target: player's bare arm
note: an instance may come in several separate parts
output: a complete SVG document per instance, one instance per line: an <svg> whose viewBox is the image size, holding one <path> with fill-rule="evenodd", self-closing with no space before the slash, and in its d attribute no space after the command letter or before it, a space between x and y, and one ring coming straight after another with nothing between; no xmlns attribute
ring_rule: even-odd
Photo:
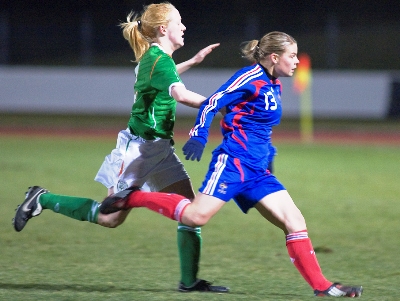
<svg viewBox="0 0 400 301"><path fill-rule="evenodd" d="M199 108L206 98L206 97L203 96L195 92L188 90L185 86L181 85L176 85L171 88L171 96L178 102L184 105L194 108Z"/></svg>

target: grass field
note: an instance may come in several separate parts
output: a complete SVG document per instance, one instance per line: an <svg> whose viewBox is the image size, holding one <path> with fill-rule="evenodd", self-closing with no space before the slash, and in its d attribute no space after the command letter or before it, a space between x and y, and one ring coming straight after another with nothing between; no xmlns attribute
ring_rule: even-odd
<svg viewBox="0 0 400 301"><path fill-rule="evenodd" d="M79 222L48 211L31 220L22 232L16 233L11 225L15 207L22 201L27 187L33 185L41 185L55 193L85 196L100 200L105 196L105 188L92 180L104 157L114 146L116 137L98 137L6 135L0 137L1 199L0 222L2 230L0 236L0 300L309 300L313 298L312 291L291 264L287 254L283 233L264 220L252 209L248 215L242 214L233 202L228 203L203 230L203 248L200 276L231 287L231 293L224 295L194 293L184 294L176 292L179 274L176 240L176 223L145 209L135 209L123 225L115 229L109 229L85 222ZM278 151L275 164L277 177L283 182L306 218L310 235L326 278L348 284L360 284L364 286L363 300L399 300L400 260L400 220L399 194L400 147L394 146L343 144L302 144L277 141ZM209 155L205 154L201 162L187 162L186 166L196 188L200 184L207 168ZM177 140L177 153L181 154L180 150L184 140ZM211 150L215 143L211 141L206 150Z"/></svg>

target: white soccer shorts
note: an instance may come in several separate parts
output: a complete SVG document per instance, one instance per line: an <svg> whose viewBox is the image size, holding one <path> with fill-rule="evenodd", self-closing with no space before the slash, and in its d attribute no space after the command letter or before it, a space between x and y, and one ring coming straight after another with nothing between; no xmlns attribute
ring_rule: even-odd
<svg viewBox="0 0 400 301"><path fill-rule="evenodd" d="M175 153L175 150L171 143L170 139L145 140L140 137L132 135L128 129L119 132L116 147L109 155L107 155L94 180L103 184L108 188L114 187L115 193L134 185L138 186L147 191L158 191L181 180L190 179L182 163Z"/></svg>

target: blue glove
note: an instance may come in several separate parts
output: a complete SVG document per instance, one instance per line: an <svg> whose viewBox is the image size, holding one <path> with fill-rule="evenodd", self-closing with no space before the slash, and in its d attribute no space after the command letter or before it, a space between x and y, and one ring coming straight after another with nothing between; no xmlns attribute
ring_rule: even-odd
<svg viewBox="0 0 400 301"><path fill-rule="evenodd" d="M191 138L190 138L183 147L182 150L183 150L183 154L186 155L185 159L194 161L195 159L198 161L200 161L201 157L205 147L201 142L195 139Z"/></svg>

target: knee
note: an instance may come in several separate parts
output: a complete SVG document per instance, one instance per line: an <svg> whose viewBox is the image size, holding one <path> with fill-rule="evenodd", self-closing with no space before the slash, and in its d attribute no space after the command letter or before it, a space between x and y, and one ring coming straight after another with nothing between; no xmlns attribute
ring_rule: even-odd
<svg viewBox="0 0 400 301"><path fill-rule="evenodd" d="M287 221L285 227L286 225L286 230L290 233L291 233L304 230L307 229L306 222L304 217L299 211L297 214L291 215L291 216Z"/></svg>
<svg viewBox="0 0 400 301"><path fill-rule="evenodd" d="M123 221L121 221L117 218L111 214L107 215L99 213L98 220L98 224L104 227L112 228L116 228L117 227L123 223Z"/></svg>
<svg viewBox="0 0 400 301"><path fill-rule="evenodd" d="M200 227L206 225L209 220L210 220L210 216L206 215L208 214L195 213L188 216L187 215L187 220L189 224L193 227Z"/></svg>

